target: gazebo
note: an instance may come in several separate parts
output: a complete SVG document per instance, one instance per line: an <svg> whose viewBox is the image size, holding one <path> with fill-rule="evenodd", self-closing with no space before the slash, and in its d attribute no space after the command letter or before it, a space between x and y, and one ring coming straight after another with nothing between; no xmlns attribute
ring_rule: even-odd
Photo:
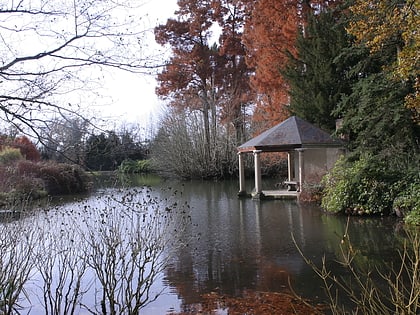
<svg viewBox="0 0 420 315"><path fill-rule="evenodd" d="M248 195L245 188L244 163L244 154L253 153L254 158L255 178L255 188L252 194L252 198L259 199L265 196L262 190L261 171L261 162L260 157L261 153L272 152L286 152L288 157L288 178L285 182L289 187L289 191L296 191L290 195L298 196L303 189L303 183L312 182L320 179L328 170L332 168L339 156L343 154L343 141L334 138L325 131L296 116L291 117L243 144L238 147L239 165L239 196Z"/></svg>

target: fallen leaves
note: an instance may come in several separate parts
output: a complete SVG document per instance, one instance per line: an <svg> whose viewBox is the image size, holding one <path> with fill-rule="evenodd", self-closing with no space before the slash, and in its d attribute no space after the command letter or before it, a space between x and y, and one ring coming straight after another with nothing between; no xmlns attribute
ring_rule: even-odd
<svg viewBox="0 0 420 315"><path fill-rule="evenodd" d="M232 297L221 295L215 292L202 295L202 302L194 305L190 305L187 310L177 313L172 313L169 315L215 315L219 314L236 315L297 315L295 314L315 315L324 314L322 305L311 305L309 301L300 298L288 293L270 292L246 291L239 297Z"/></svg>

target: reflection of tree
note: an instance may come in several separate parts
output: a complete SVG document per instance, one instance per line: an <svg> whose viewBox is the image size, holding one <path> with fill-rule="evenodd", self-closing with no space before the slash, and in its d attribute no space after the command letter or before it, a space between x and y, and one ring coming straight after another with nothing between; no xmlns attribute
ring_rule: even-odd
<svg viewBox="0 0 420 315"><path fill-rule="evenodd" d="M240 200L230 197L236 194L235 187L226 182L201 185L184 185L183 195L191 208L192 225L187 236L191 241L185 249L179 253L171 268L166 270L166 278L172 287L176 289L185 306L198 301L203 293L214 291L230 294L239 294L243 287L254 287L257 275L256 264L256 255L252 248L256 248L255 239L255 217L244 212L244 216L238 212Z"/></svg>
<svg viewBox="0 0 420 315"><path fill-rule="evenodd" d="M281 292L289 289L289 278L293 288L299 294L323 301L323 292L322 283L310 267L306 265L299 253L291 237L292 233L300 248L314 261L321 261L324 254L328 265L339 276L345 275L345 270L336 263L338 245L345 230L345 217L328 215L321 212L318 206L278 200L257 202L249 199L235 199L237 186L229 182L206 183L192 182L184 185L182 193L185 199L191 207L189 214L192 218L193 225L184 233L191 241L186 248L178 252L169 269L165 270L166 278L170 286L174 288L182 301L183 309L187 310L192 304L201 303L206 294L215 294L219 297L239 297L248 292ZM391 251L394 255L397 243L391 232L383 238L383 231L387 229L386 218L361 219L353 218L349 233L354 233L355 248L360 248L367 260L372 264L383 260L384 251Z"/></svg>
<svg viewBox="0 0 420 315"><path fill-rule="evenodd" d="M198 184L184 185L183 195L191 207L192 227L188 232L188 236L191 241L183 251L179 252L171 267L165 271L167 281L176 289L186 310L191 304L200 302L202 295L211 292L216 292L223 295L240 296L245 289L261 291L281 291L288 287L288 279L293 273L298 273L303 266L303 260L295 249L290 237L290 232L292 228L302 235L301 230L312 222L305 222L306 217L302 215L296 204L288 202L278 202L274 201L258 203L254 201L232 198L236 193L236 186L229 182Z"/></svg>
<svg viewBox="0 0 420 315"><path fill-rule="evenodd" d="M360 268L366 270L379 268L383 270L385 266L398 258L398 248L401 248L402 241L393 230L393 225L396 222L390 218L350 218L348 228L346 232L346 225L340 220L333 216L322 216L323 223L328 227L325 230L328 249L330 252L334 253L336 257L340 257L341 253L340 247L341 241L346 235L350 235L353 249L359 253L355 258L354 262ZM389 233L384 233L384 224L388 226ZM384 258L386 252L386 260Z"/></svg>

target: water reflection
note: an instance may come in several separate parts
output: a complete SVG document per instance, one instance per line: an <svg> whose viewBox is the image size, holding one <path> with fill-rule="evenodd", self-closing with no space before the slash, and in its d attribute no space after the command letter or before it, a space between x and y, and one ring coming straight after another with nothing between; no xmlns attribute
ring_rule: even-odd
<svg viewBox="0 0 420 315"><path fill-rule="evenodd" d="M236 198L236 185L229 182L215 183L203 183L191 182L183 185L183 196L190 205L193 225L186 236L190 241L189 246L177 253L176 259L170 268L166 270L166 280L183 302L181 308L187 310L190 304L199 302L202 294L212 292L228 295L239 295L245 290L272 291L281 291L289 288L289 278L295 290L304 295L314 298L321 296L320 281L306 264L297 250L292 235L306 256L319 264L325 255L329 268L338 275L346 273L338 264L334 263L339 252L339 245L346 228L346 218L324 214L315 206L289 201L272 200L268 201L258 201ZM360 264L377 265L383 262L384 253L389 257L396 257L398 241L394 232L395 220L380 218L364 219L352 218L349 225L349 230L354 246L360 250L365 261Z"/></svg>
<svg viewBox="0 0 420 315"><path fill-rule="evenodd" d="M325 255L330 270L339 276L345 274L345 270L334 262L339 254L339 244L346 230L347 219L343 217L326 215L313 205L301 204L294 201L259 201L237 198L237 182L175 182L161 181L154 178L144 178L135 185L142 186L147 182L154 187L152 192L144 192L157 200L167 200L171 196L180 205L187 204L179 218L179 224L186 216L191 219L187 226L171 230L170 238L179 238L187 246L173 248L169 254L172 258L170 266L163 271L162 276L153 286L153 292L159 292L164 288L168 288L167 293L144 309L142 313L146 315L163 314L168 310L188 310L190 305L201 301L201 294L215 292L225 295L237 296L247 290L279 292L287 289L290 281L295 290L302 295L313 298L322 298L321 282L300 256L292 237L308 258L319 264ZM24 224L43 234L38 236L44 247L44 252L48 252L48 243L42 238L50 235L49 242L73 242L81 235L79 227L87 225L94 228L88 221L99 219L105 205L112 209L119 209L114 205L104 204L97 194L69 203L62 200L55 206L54 211L39 213L21 220L22 228ZM394 220L389 218L352 218L349 223L348 230L354 246L360 253L357 264L366 267L373 266L380 267L391 262L398 257L397 251L401 241ZM98 193L107 196L117 191L103 188ZM32 307L32 314L42 314L42 308ZM130 225L132 220L118 221ZM124 199L129 205L134 200ZM65 227L66 233L61 233L60 229ZM42 229L48 230L50 234L45 234ZM33 287L38 288L39 284L33 283ZM86 207L92 210L86 214ZM126 219L131 217L127 212ZM165 190L170 186L172 190Z"/></svg>

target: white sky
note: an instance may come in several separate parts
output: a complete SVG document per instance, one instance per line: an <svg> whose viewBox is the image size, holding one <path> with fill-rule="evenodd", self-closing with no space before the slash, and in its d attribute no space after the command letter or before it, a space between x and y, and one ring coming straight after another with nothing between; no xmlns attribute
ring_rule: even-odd
<svg viewBox="0 0 420 315"><path fill-rule="evenodd" d="M103 93L110 97L108 105L102 104L93 111L100 112L101 116L130 123L139 123L143 126L147 125L157 118L163 106L161 101L156 97L155 92L156 82L153 76L126 73L121 71L116 71L112 73L108 73ZM177 8L177 0L149 0L142 8L142 15L147 15L151 25L150 42L151 47L147 47L147 51L153 47L157 49L163 49L154 42L152 28L159 24L164 24L169 17L174 16L174 12Z"/></svg>

